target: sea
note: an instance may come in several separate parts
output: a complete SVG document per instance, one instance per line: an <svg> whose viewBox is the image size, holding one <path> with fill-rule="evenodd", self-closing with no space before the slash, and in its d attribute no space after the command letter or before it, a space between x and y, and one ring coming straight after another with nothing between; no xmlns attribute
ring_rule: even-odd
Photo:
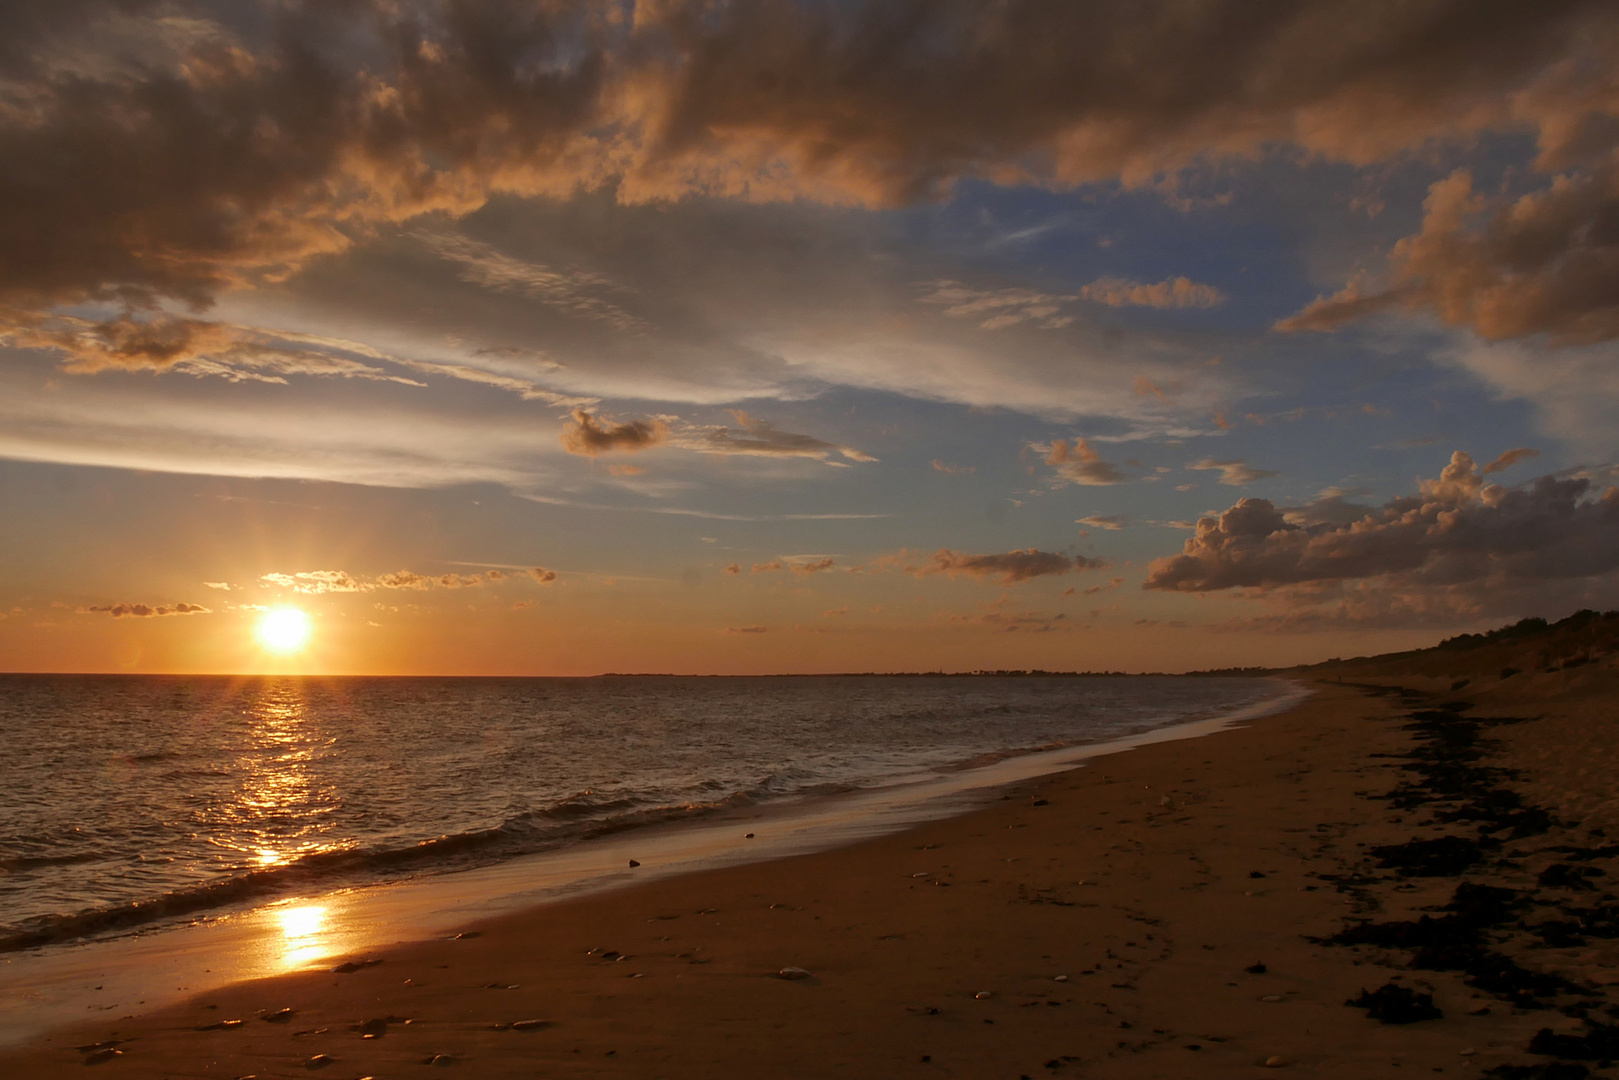
<svg viewBox="0 0 1619 1080"><path fill-rule="evenodd" d="M998 763L1263 708L1291 691L1282 680L1238 677L978 676L467 678L287 678L11 675L0 684L0 953L49 951L309 896L467 871L647 830L869 795L954 774L992 776Z"/></svg>

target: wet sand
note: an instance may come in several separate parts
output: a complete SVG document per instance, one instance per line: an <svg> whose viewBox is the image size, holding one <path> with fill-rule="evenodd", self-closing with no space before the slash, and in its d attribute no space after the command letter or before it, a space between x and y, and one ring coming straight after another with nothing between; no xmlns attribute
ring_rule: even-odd
<svg viewBox="0 0 1619 1080"><path fill-rule="evenodd" d="M1597 934L1618 852L1593 828L1619 834L1611 765L1619 743L1619 676L1596 665L1450 691L1451 679L1344 667L1298 708L1201 739L1152 745L1011 788L986 809L836 850L673 877L488 920L451 937L331 961L318 969L233 986L146 1016L95 1021L0 1053L0 1075L36 1077L99 1075L141 1077L419 1076L544 1077L1246 1076L1274 1069L1321 1077L1366 1077L1543 1065L1603 1050L1609 980L1619 982L1619 947ZM1446 924L1461 951L1422 956L1450 969L1412 968L1411 920L1448 918L1461 882L1512 890ZM1443 1018L1385 1025L1345 1000L1390 984L1430 996ZM1443 785L1485 779L1482 790L1516 792L1516 808ZM1374 928L1338 945L1326 940L1363 922ZM1538 936L1531 928L1559 920L1573 928ZM1512 724L1475 723L1475 718L1538 716ZM1526 990L1521 974L1552 976ZM1469 804L1496 816L1466 818Z"/></svg>

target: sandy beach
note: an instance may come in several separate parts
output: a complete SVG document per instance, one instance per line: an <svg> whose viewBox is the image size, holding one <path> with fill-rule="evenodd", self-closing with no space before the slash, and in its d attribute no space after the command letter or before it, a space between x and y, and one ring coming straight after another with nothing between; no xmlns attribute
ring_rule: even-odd
<svg viewBox="0 0 1619 1080"><path fill-rule="evenodd" d="M1573 1078L1604 1065L1612 1038L1608 985L1619 981L1619 932L1606 872L1619 853L1619 802L1609 780L1619 735L1610 710L1619 682L1611 661L1500 678L1495 655L1473 657L1477 678L1419 664L1339 665L1313 671L1315 695L1294 709L1203 738L1146 746L1008 789L985 809L837 850L669 878L469 925L457 936L322 962L315 969L230 987L156 1013L90 1023L0 1054L6 1076L241 1077L401 1077L439 1068L474 1077L955 1076L1183 1077L1269 1074L1362 1077L1426 1073Z"/></svg>

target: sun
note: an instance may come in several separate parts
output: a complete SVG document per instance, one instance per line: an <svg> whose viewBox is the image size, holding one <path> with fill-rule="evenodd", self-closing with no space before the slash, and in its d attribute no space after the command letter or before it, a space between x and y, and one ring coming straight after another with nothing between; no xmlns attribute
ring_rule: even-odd
<svg viewBox="0 0 1619 1080"><path fill-rule="evenodd" d="M268 650L279 653L290 653L301 650L307 643L314 629L309 615L303 611L293 607L279 607L264 611L255 627L255 635L260 643Z"/></svg>

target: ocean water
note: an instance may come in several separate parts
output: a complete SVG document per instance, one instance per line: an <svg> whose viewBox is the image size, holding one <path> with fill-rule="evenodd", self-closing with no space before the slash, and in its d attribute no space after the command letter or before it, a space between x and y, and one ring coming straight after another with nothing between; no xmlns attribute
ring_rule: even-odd
<svg viewBox="0 0 1619 1080"><path fill-rule="evenodd" d="M0 676L0 951L31 949L259 904L290 895L458 870L559 848L608 833L762 804L900 784L1040 750L1106 741L1257 705L1286 691L1272 679L1178 677L605 677L588 679L310 678Z"/></svg>

